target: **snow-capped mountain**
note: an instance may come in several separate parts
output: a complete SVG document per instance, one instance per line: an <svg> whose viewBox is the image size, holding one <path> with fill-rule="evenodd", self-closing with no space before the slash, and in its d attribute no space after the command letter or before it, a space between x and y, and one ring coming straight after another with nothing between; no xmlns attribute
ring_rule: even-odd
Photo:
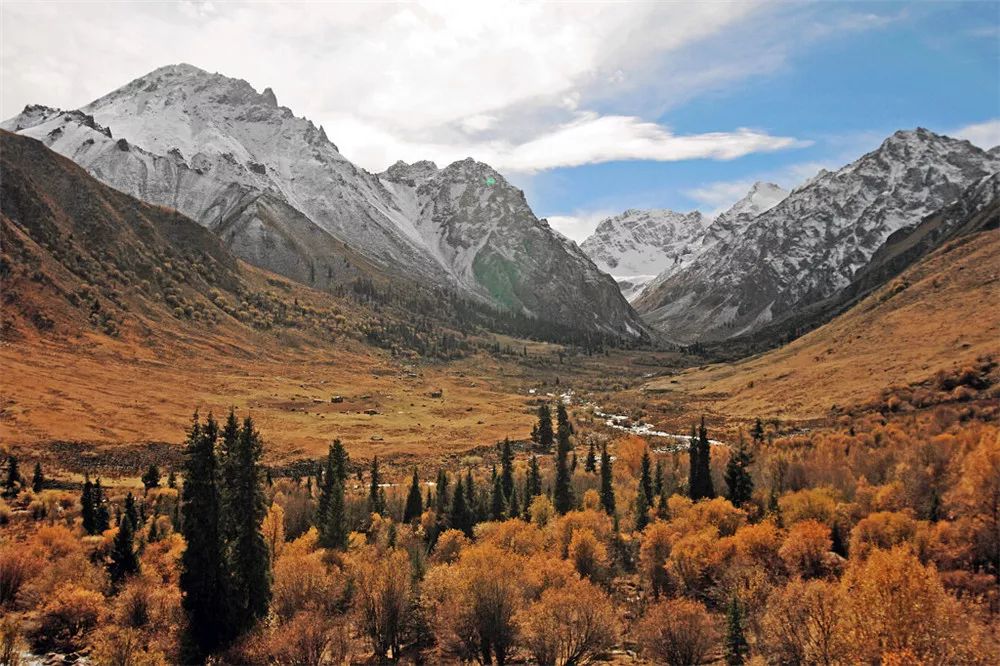
<svg viewBox="0 0 1000 666"><path fill-rule="evenodd" d="M827 297L846 286L890 234L955 201L970 184L1000 169L1000 160L967 142L941 136L922 129L896 132L877 149L835 172L821 172L768 211L751 219L741 232L719 240L698 257L698 261L649 287L635 303L645 319L678 341L721 339L754 331L773 319L796 308Z"/></svg>
<svg viewBox="0 0 1000 666"><path fill-rule="evenodd" d="M612 275L618 282L627 298L636 296L647 282L669 269L684 265L699 248L709 222L700 212L680 213L669 210L644 210L631 209L602 221L580 247L598 267Z"/></svg>
<svg viewBox="0 0 1000 666"><path fill-rule="evenodd" d="M627 210L619 215L603 220L581 246L598 267L614 276L623 292L630 301L636 300L645 288L687 268L712 245L736 234L755 217L771 208L787 196L787 191L772 183L756 182L746 195L714 219L696 211L681 213L668 210Z"/></svg>
<svg viewBox="0 0 1000 666"><path fill-rule="evenodd" d="M512 307L571 326L637 336L642 324L610 280L581 253L575 252L533 215L522 194L488 167L468 160L440 170L426 162L407 167L405 179L395 167L378 176L352 165L327 137L324 129L280 106L271 88L258 93L249 83L181 64L160 68L74 112L32 105L0 127L31 136L72 159L109 185L149 202L173 207L220 234L232 250L247 260L295 279L330 274L350 263L335 251L341 242L388 274L458 289L469 296ZM564 283L559 289L539 289L535 300L523 295L536 289L535 279ZM557 290L562 300L558 304L545 299Z"/></svg>
<svg viewBox="0 0 1000 666"><path fill-rule="evenodd" d="M776 184L757 181L751 188L746 195L714 219L706 231L703 245L709 246L724 240L729 240L739 233L757 216L771 209L787 197L789 192Z"/></svg>

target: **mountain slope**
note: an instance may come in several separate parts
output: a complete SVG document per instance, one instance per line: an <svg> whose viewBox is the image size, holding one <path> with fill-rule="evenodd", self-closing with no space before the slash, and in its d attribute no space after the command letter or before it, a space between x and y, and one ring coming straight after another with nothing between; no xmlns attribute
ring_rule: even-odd
<svg viewBox="0 0 1000 666"><path fill-rule="evenodd" d="M740 234L716 243L689 268L671 275L647 289L636 304L646 320L678 341L726 339L755 331L780 316L830 296L846 286L890 234L955 201L970 184L1000 169L1000 162L971 144L920 129L893 134L876 150L833 173L823 172L766 212L753 219Z"/></svg>
<svg viewBox="0 0 1000 666"><path fill-rule="evenodd" d="M575 253L533 216L521 193L499 178L494 188L467 180L468 168L454 165L437 175L438 189L452 192L448 213L421 217L412 188L402 187L387 173L380 177L359 169L342 156L323 130L278 104L270 88L259 94L247 82L209 73L189 65L173 65L156 70L74 112L33 106L3 124L3 128L32 136L77 162L105 183L151 203L172 206L203 225L220 232L230 248L249 261L297 280L332 274L360 255L384 274L423 284L450 287L470 297L544 317L565 315L564 325L636 338L643 328L638 318L610 282L581 254ZM510 294L529 292L542 264L556 266L562 273L544 277L563 281L568 286L558 292L559 303L543 291L534 302ZM470 276L468 268L476 259L483 268ZM270 251L277 238L282 239L278 252ZM498 290L498 279L511 284ZM478 171L493 171L479 164Z"/></svg>
<svg viewBox="0 0 1000 666"><path fill-rule="evenodd" d="M734 363L716 364L653 381L646 387L651 399L671 401L675 395L689 401L692 411L700 409L739 418L772 417L792 419L810 419L828 416L834 408L875 399L885 386L914 384L925 381L939 371L948 371L972 364L982 356L1000 357L1000 285L996 268L1000 259L1000 231L993 229L958 236L911 266L893 281L872 293L838 317L781 348Z"/></svg>

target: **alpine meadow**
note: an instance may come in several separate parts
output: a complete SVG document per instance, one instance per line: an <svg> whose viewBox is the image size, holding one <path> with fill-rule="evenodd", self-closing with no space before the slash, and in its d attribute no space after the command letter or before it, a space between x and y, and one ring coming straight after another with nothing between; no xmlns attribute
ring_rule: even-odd
<svg viewBox="0 0 1000 666"><path fill-rule="evenodd" d="M2 0L0 21L0 666L56 666L472 664L734 666L987 666L1000 663L1000 1L884 2L281 2Z"/></svg>

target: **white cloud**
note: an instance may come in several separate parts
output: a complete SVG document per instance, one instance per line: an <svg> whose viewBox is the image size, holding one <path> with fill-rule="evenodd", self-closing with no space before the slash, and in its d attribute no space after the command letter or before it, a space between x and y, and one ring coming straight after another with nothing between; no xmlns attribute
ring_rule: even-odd
<svg viewBox="0 0 1000 666"><path fill-rule="evenodd" d="M568 215L553 215L546 218L552 228L579 244L592 234L594 230L601 221L620 212L609 210L595 210L591 211L577 211Z"/></svg>
<svg viewBox="0 0 1000 666"><path fill-rule="evenodd" d="M1000 144L1000 119L994 119L983 122L972 124L946 132L950 136L967 140L979 147L985 149L990 149Z"/></svg>
<svg viewBox="0 0 1000 666"><path fill-rule="evenodd" d="M794 139L743 129L682 136L643 118L658 115L664 97L678 99L722 84L749 71L708 62L698 45L734 30L753 31L753 19L774 9L760 3L628 3L624 4L498 3L486 10L472 2L433 2L418 4L272 3L3 3L0 7L0 115L8 118L30 102L74 109L166 63L183 62L250 81L258 90L272 86L280 102L321 125L349 158L371 170L382 170L397 159L431 159L443 163L470 155L504 169L524 172L612 160L731 159L745 154L803 145ZM618 113L600 100L632 90L648 90L653 76L652 106ZM757 72L777 65L778 59L758 59Z"/></svg>
<svg viewBox="0 0 1000 666"><path fill-rule="evenodd" d="M792 190L818 174L821 169L833 170L844 164L834 158L826 161L810 161L792 164L779 169L761 173L756 177L707 183L698 187L686 190L682 193L696 202L699 209L712 216L722 213L747 194L754 184L761 181L774 183L788 190Z"/></svg>

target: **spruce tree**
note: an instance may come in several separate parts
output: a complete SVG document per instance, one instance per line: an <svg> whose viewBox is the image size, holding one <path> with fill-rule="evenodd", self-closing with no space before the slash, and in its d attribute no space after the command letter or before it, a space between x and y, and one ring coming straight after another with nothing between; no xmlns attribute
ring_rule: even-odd
<svg viewBox="0 0 1000 666"><path fill-rule="evenodd" d="M542 494L542 485L540 471L537 457L533 454L530 458L528 472L526 478L526 487L525 508L529 505L535 496Z"/></svg>
<svg viewBox="0 0 1000 666"><path fill-rule="evenodd" d="M701 467L700 475L703 486L703 497L708 498L713 498L716 496L711 475L710 462L711 456L709 439L708 439L704 416L702 416L698 432L699 442L699 463Z"/></svg>
<svg viewBox="0 0 1000 666"><path fill-rule="evenodd" d="M543 403L538 410L537 439L539 449L546 454L551 451L554 439L551 417L551 413L548 403Z"/></svg>
<svg viewBox="0 0 1000 666"><path fill-rule="evenodd" d="M635 507L635 530L640 532L645 529L649 522L649 511L650 503L643 484L640 483L637 489Z"/></svg>
<svg viewBox="0 0 1000 666"><path fill-rule="evenodd" d="M108 568L112 583L117 586L127 577L138 572L140 567L139 559L135 549L134 541L135 527L128 515L123 515L118 524L118 531L113 541L110 556L111 561Z"/></svg>
<svg viewBox="0 0 1000 666"><path fill-rule="evenodd" d="M726 466L725 479L727 486L727 498L733 505L738 507L751 499L753 492L753 482L748 468L753 461L753 455L746 446L743 436L742 431L739 436L737 447L731 451L729 459Z"/></svg>
<svg viewBox="0 0 1000 666"><path fill-rule="evenodd" d="M516 488L510 493L507 503L507 518L517 518L520 514L520 507L518 499L518 493Z"/></svg>
<svg viewBox="0 0 1000 666"><path fill-rule="evenodd" d="M94 498L94 486L87 473L83 486L80 500L81 506L81 510L82 526L87 534L92 535L97 533L97 523L96 508Z"/></svg>
<svg viewBox="0 0 1000 666"><path fill-rule="evenodd" d="M45 481L42 469L40 462L36 462L34 467L32 483L32 489L34 493L39 493L43 490Z"/></svg>
<svg viewBox="0 0 1000 666"><path fill-rule="evenodd" d="M664 490L664 482L662 461L657 457L655 468L655 472L653 478L653 496L650 498L659 498L663 496Z"/></svg>
<svg viewBox="0 0 1000 666"><path fill-rule="evenodd" d="M742 666L749 651L749 646L746 639L743 626L743 611L738 599L732 596L727 612L727 630L725 646L725 657L727 666Z"/></svg>
<svg viewBox="0 0 1000 666"><path fill-rule="evenodd" d="M168 475L167 484L169 488L174 489L177 487L177 479L175 471L171 470Z"/></svg>
<svg viewBox="0 0 1000 666"><path fill-rule="evenodd" d="M491 495L491 505L490 509L491 519L495 521L501 521L505 518L506 505L501 478L499 475L494 475L494 480Z"/></svg>
<svg viewBox="0 0 1000 666"><path fill-rule="evenodd" d="M651 460L648 448L644 450L641 460L640 479L640 488L644 494L647 508L649 507L654 496L651 468Z"/></svg>
<svg viewBox="0 0 1000 666"><path fill-rule="evenodd" d="M569 462L569 454L571 449L570 438L571 428L564 404L560 401L557 406L557 418L558 424L556 462L556 473L554 497L554 505L557 513L564 514L573 509L575 503L573 492Z"/></svg>
<svg viewBox="0 0 1000 666"><path fill-rule="evenodd" d="M262 525L268 509L263 487L264 473L261 463L263 444L260 434L255 428L252 420L249 416L244 419L235 443L227 452L228 480L223 495L223 509L232 532L228 550L229 569L231 578L230 591L233 614L234 630L241 634L251 629L258 620L266 616L271 598L271 579L270 552L263 534Z"/></svg>
<svg viewBox="0 0 1000 666"><path fill-rule="evenodd" d="M600 471L601 482L600 493L601 504L605 512L609 515L614 516L616 512L616 506L612 474L612 462L607 450L606 443L602 448Z"/></svg>
<svg viewBox="0 0 1000 666"><path fill-rule="evenodd" d="M127 493L124 505L124 517L131 525L132 533L135 534L138 530L141 523L138 507L137 507L134 495L130 492Z"/></svg>
<svg viewBox="0 0 1000 666"><path fill-rule="evenodd" d="M464 489L466 497L466 507L473 525L477 523L480 518L478 514L479 503L479 499L474 479L472 473L471 467L467 468Z"/></svg>
<svg viewBox="0 0 1000 666"><path fill-rule="evenodd" d="M589 473L594 473L596 470L596 454L594 442L592 438L587 438L590 439L589 443L588 452L586 457L584 470Z"/></svg>
<svg viewBox="0 0 1000 666"><path fill-rule="evenodd" d="M219 471L215 448L219 429L211 414L203 426L196 412L187 440L185 451L181 531L187 543L181 557L180 588L182 592L182 604L188 619L188 632L185 643L185 661L200 662L209 654L227 642L231 637L225 554L220 523L221 503L219 488Z"/></svg>
<svg viewBox="0 0 1000 666"><path fill-rule="evenodd" d="M754 426L751 432L751 436L755 444L759 445L763 442L764 434L764 429L763 424L760 418L756 418Z"/></svg>
<svg viewBox="0 0 1000 666"><path fill-rule="evenodd" d="M377 514L381 515L385 514L384 494L381 487L381 478L377 456L373 456L370 471L371 480L370 480L368 500L368 510L369 514Z"/></svg>
<svg viewBox="0 0 1000 666"><path fill-rule="evenodd" d="M405 506L403 521L405 523L410 523L419 519L423 512L423 500L420 491L418 473L414 466L412 480Z"/></svg>
<svg viewBox="0 0 1000 666"><path fill-rule="evenodd" d="M450 513L450 524L452 528L462 531L468 537L472 537L473 520L468 508L466 494L463 488L461 476L459 475L455 486Z"/></svg>
<svg viewBox="0 0 1000 666"><path fill-rule="evenodd" d="M701 499L702 485L701 479L700 448L698 444L697 431L693 425L689 441L688 449L689 457L689 472L688 493L690 498L695 501Z"/></svg>
<svg viewBox="0 0 1000 666"><path fill-rule="evenodd" d="M111 520L109 509L104 494L100 478L97 478L93 490L93 502L95 509L95 525L96 533L102 533L110 528Z"/></svg>
<svg viewBox="0 0 1000 666"><path fill-rule="evenodd" d="M509 439L505 437L501 450L501 485L504 496L509 502L515 491L514 470L514 457Z"/></svg>
<svg viewBox="0 0 1000 666"><path fill-rule="evenodd" d="M160 471L155 464L151 464L143 476L141 480L147 493L152 488L158 487L160 483L161 477Z"/></svg>
<svg viewBox="0 0 1000 666"><path fill-rule="evenodd" d="M11 455L8 458L8 464L7 477L5 483L5 491L7 495L14 496L19 490L21 482L21 476L19 470L18 461L15 456Z"/></svg>
<svg viewBox="0 0 1000 666"><path fill-rule="evenodd" d="M449 483L447 472L443 469L439 469L436 481L435 509L439 519L444 518L449 512L451 505L449 501L448 487Z"/></svg>

